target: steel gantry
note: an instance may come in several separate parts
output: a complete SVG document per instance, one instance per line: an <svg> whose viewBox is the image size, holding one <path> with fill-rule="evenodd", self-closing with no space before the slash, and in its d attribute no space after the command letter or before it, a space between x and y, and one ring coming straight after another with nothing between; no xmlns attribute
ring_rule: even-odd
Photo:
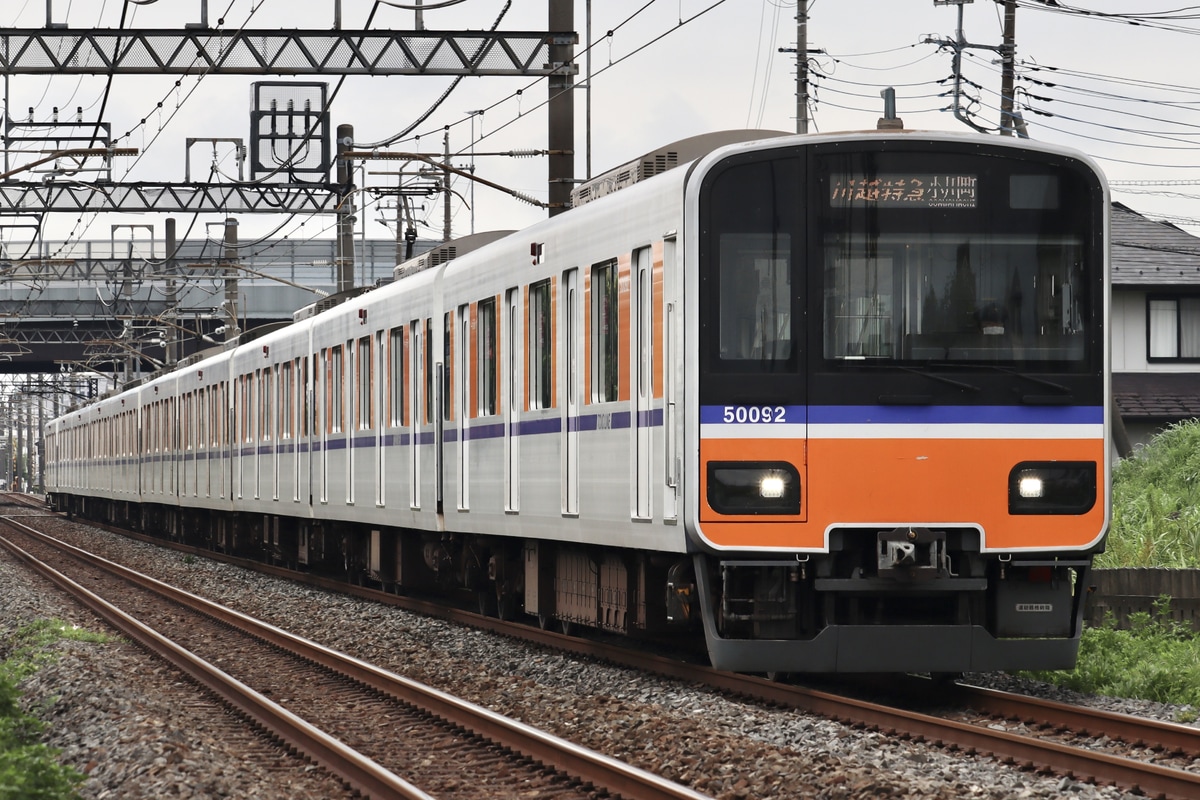
<svg viewBox="0 0 1200 800"><path fill-rule="evenodd" d="M575 32L454 32L370 30L304 30L140 29L0 29L0 74L114 74L337 75L389 76L398 75L545 76L560 71L548 58L550 47L577 43Z"/></svg>

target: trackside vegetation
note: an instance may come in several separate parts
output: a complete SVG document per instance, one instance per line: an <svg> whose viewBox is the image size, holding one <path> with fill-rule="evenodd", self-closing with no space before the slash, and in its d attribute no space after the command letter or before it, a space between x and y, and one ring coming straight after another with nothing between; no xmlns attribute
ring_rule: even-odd
<svg viewBox="0 0 1200 800"><path fill-rule="evenodd" d="M72 768L60 764L55 750L39 742L44 725L36 717L23 710L20 701L19 683L55 657L52 645L59 640L104 641L108 638L100 634L90 633L58 620L43 620L20 628L0 643L0 652L6 655L0 665L0 800L68 800L78 797L78 788L86 777Z"/></svg>
<svg viewBox="0 0 1200 800"><path fill-rule="evenodd" d="M1146 567L1200 569L1200 422L1191 421L1170 426L1135 455L1115 465L1113 479L1113 517L1106 551L1094 563L1099 568ZM1024 673L1030 677L1084 692L1191 706L1179 713L1179 722L1193 722L1200 711L1200 637L1188 627L1171 619L1166 606L1169 598L1161 598L1153 613L1132 615L1129 630L1117 630L1111 618L1099 627L1084 629L1077 666L1073 671Z"/></svg>

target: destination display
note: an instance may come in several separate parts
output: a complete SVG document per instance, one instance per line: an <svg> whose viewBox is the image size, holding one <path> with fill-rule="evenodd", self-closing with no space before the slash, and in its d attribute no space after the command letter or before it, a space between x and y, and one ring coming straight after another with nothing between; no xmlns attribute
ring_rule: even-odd
<svg viewBox="0 0 1200 800"><path fill-rule="evenodd" d="M973 209L977 206L977 176L972 174L907 173L878 175L870 178L835 174L830 177L829 203L833 208L864 207L950 208Z"/></svg>

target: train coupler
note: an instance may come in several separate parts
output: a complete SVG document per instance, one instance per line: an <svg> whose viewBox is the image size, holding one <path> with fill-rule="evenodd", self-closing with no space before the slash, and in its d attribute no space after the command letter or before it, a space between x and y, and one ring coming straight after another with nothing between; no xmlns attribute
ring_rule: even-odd
<svg viewBox="0 0 1200 800"><path fill-rule="evenodd" d="M877 577L914 581L928 580L940 577L953 577L947 550L946 535L944 531L933 531L926 528L905 526L877 534Z"/></svg>

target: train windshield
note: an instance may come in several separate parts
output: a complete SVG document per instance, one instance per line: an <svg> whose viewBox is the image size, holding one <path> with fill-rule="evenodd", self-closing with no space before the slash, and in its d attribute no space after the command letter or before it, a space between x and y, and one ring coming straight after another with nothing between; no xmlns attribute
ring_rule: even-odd
<svg viewBox="0 0 1200 800"><path fill-rule="evenodd" d="M815 243L823 269L823 356L829 360L889 360L915 362L1081 363L1087 358L1100 265L1087 263L1086 190L1075 176L1049 164L965 155L934 160L920 153L858 153L819 158L819 237Z"/></svg>
<svg viewBox="0 0 1200 800"><path fill-rule="evenodd" d="M995 234L956 235L924 233L881 235L842 232L826 234L822 243L825 269L825 357L830 359L975 360L1080 360L1084 354L1086 316L1082 305L1087 299L1081 267L1082 242L1072 237Z"/></svg>

